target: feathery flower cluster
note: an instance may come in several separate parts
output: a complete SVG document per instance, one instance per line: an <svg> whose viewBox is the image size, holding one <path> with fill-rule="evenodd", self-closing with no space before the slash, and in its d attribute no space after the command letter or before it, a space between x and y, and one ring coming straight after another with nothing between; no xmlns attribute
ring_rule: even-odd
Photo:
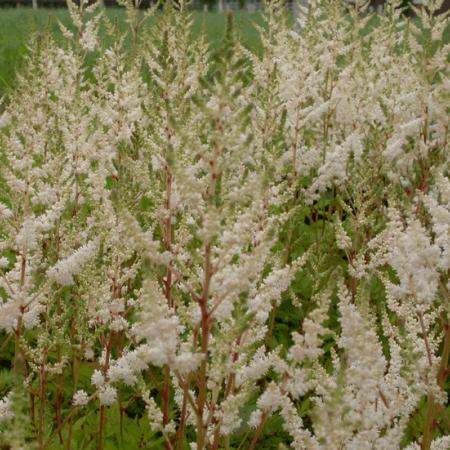
<svg viewBox="0 0 450 450"><path fill-rule="evenodd" d="M352 5L328 0L310 0L293 28L281 0L268 3L264 15L265 26L259 29L262 50L259 55L240 44L230 15L221 48L212 53L203 37L193 34L193 17L182 0L140 14L138 1L124 0L132 51L99 6L68 1L73 27L62 27L63 46L47 34L36 36L23 70L0 118L0 331L17 381L1 391L12 393L0 400L0 421L13 428L25 416L32 423L22 434L0 433L7 446L23 447L33 441L41 449L56 439L69 448L88 426L98 449L104 449L106 436L115 433L112 409L117 404L121 428L145 425L145 434L162 448L256 448L264 438L274 448L283 442L298 450L447 449L446 410L450 344L450 212L448 86L448 46L442 43L447 16L434 14L442 2L430 0L413 21L401 15L400 0L388 1L383 15L374 19L363 0ZM268 423L281 423L276 436L264 435ZM111 39L109 44L99 37L100 26Z"/></svg>

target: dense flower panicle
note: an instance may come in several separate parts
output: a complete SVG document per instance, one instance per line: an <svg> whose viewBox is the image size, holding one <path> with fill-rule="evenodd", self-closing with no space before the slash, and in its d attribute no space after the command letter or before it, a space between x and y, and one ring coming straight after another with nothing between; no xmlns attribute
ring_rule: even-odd
<svg viewBox="0 0 450 450"><path fill-rule="evenodd" d="M117 399L117 392L115 388L109 385L106 385L99 388L98 395L101 404L104 405L109 406L115 403Z"/></svg>
<svg viewBox="0 0 450 450"><path fill-rule="evenodd" d="M110 408L119 408L121 427L129 424L136 399L142 399L155 444L178 449L188 444L199 450L236 446L258 448L268 423L276 424L278 416L292 448L300 450L445 449L450 443L434 425L444 428L449 329L450 212L448 86L447 77L448 47L441 43L446 17L430 14L439 1L417 10L419 25L399 14L400 0L391 0L374 24L364 1L342 8L338 1L310 0L293 27L281 0L267 3L260 32L261 54L243 47L229 18L221 48L214 52L193 31L193 18L184 1L140 14L138 1L122 0L133 48L95 4L67 2L73 25L61 28L65 45L59 45L47 34L37 36L11 98L1 106L0 128L0 327L16 378L26 380L0 401L0 442L18 449L35 439L41 448L57 436L70 447L79 427L78 419L96 417L98 448L112 431ZM33 425L21 444L9 430L25 410ZM411 427L420 422L422 437L413 443ZM101 27L112 40L107 45L98 33ZM67 380L73 381L73 391L68 394ZM15 398L23 390L25 401Z"/></svg>
<svg viewBox="0 0 450 450"><path fill-rule="evenodd" d="M9 219L11 218L13 214L11 210L5 204L1 203L0 204L0 220L4 220Z"/></svg>
<svg viewBox="0 0 450 450"><path fill-rule="evenodd" d="M74 276L78 274L82 270L82 266L94 256L97 248L96 242L92 241L76 250L73 254L62 260L58 261L58 263L47 271L47 276L53 281L64 286L74 284Z"/></svg>
<svg viewBox="0 0 450 450"><path fill-rule="evenodd" d="M399 295L406 296L415 297L420 305L422 303L428 304L434 300L438 286L439 279L440 275L438 271L441 251L438 245L432 243L427 235L425 230L418 221L411 221L407 226L404 232L397 232L392 238L395 243L387 256L388 263L395 269L400 281L399 290Z"/></svg>
<svg viewBox="0 0 450 450"><path fill-rule="evenodd" d="M3 422L7 421L13 417L12 405L12 401L11 394L9 394L9 395L1 399L0 400L0 423Z"/></svg>
<svg viewBox="0 0 450 450"><path fill-rule="evenodd" d="M74 394L72 402L75 406L84 406L88 404L89 398L88 394L84 391L83 390L79 390Z"/></svg>

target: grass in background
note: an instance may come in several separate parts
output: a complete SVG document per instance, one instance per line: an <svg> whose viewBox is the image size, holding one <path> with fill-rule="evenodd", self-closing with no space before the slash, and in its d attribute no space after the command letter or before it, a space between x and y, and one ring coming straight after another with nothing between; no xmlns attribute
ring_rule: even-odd
<svg viewBox="0 0 450 450"><path fill-rule="evenodd" d="M46 30L50 29L57 39L61 37L58 20L70 28L71 21L67 10L63 8L34 10L30 8L13 8L9 9L0 9L0 97L15 86L15 75L27 50L27 44L33 32ZM213 12L206 13L197 11L193 13L194 19L194 35L205 32L206 37L212 48L217 48L221 44L224 34L226 19L226 14ZM250 13L242 11L233 12L235 28L242 39L243 44L248 48L258 52L261 46L255 24L263 24L261 13ZM121 31L126 30L125 13L123 9L117 8L106 8L106 15L112 20L116 20ZM450 43L450 22L444 31L443 44ZM376 26L378 22L375 16L370 26ZM104 35L102 41L105 42Z"/></svg>
<svg viewBox="0 0 450 450"><path fill-rule="evenodd" d="M50 29L57 39L61 34L58 24L58 20L68 27L71 22L67 9L42 9L35 11L29 8L20 8L18 9L0 9L0 96L14 87L15 73L18 68L27 49L27 43L33 32L46 30ZM213 48L219 46L224 34L226 18L226 14L194 12L194 34L198 34L204 29L207 39ZM253 24L262 22L260 13L234 12L236 28L242 37L243 43L249 48L256 50L260 47L257 30ZM120 29L126 30L125 15L124 10L117 8L107 8L106 13L109 18L117 21Z"/></svg>

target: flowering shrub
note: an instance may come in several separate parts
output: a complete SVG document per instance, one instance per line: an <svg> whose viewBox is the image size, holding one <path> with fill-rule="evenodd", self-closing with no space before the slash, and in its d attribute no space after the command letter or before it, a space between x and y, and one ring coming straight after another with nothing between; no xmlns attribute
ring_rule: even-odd
<svg viewBox="0 0 450 450"><path fill-rule="evenodd" d="M337 1L311 1L292 28L282 3L275 1L266 6L265 25L260 30L261 56L241 46L230 16L221 49L212 52L202 36L193 37L192 19L184 3L141 14L125 0L131 45L102 14L97 5L68 3L74 28L61 27L65 40L59 45L47 34L35 36L25 68L0 117L0 322L4 368L0 380L0 444L9 449L91 448L218 449L292 448L311 450L449 449L448 364L450 348L450 211L448 86L448 44L442 43L447 17L433 15L442 1L417 10L418 21L403 18L398 1L391 1L382 17L367 14L367 1L344 7ZM107 47L98 38L99 27L104 27L115 43Z"/></svg>

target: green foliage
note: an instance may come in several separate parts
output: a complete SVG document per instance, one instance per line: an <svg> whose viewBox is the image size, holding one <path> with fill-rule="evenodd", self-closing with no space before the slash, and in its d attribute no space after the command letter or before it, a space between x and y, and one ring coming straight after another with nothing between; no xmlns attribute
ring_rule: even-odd
<svg viewBox="0 0 450 450"><path fill-rule="evenodd" d="M20 70L22 58L27 54L28 39L33 33L48 30L54 35L57 40L62 41L62 36L58 24L60 22L70 29L71 27L70 18L67 11L63 9L48 10L42 9L36 11L25 8L18 9L1 9L0 16L0 94L11 91L15 85L15 73ZM225 15L216 13L204 13L196 12L194 16L193 36L203 35L213 48L218 48L221 44L224 32L226 20ZM262 22L261 15L238 12L235 16L235 22L244 44L254 50L258 50L260 45L257 31L254 25ZM116 8L107 8L106 15L116 27L115 34L122 35L127 28L124 11ZM108 36L107 29L103 26L100 30L102 41L106 43L113 42L114 37ZM126 46L131 46L131 37L126 40ZM158 16L149 19L157 24ZM88 58L93 62L93 55Z"/></svg>

